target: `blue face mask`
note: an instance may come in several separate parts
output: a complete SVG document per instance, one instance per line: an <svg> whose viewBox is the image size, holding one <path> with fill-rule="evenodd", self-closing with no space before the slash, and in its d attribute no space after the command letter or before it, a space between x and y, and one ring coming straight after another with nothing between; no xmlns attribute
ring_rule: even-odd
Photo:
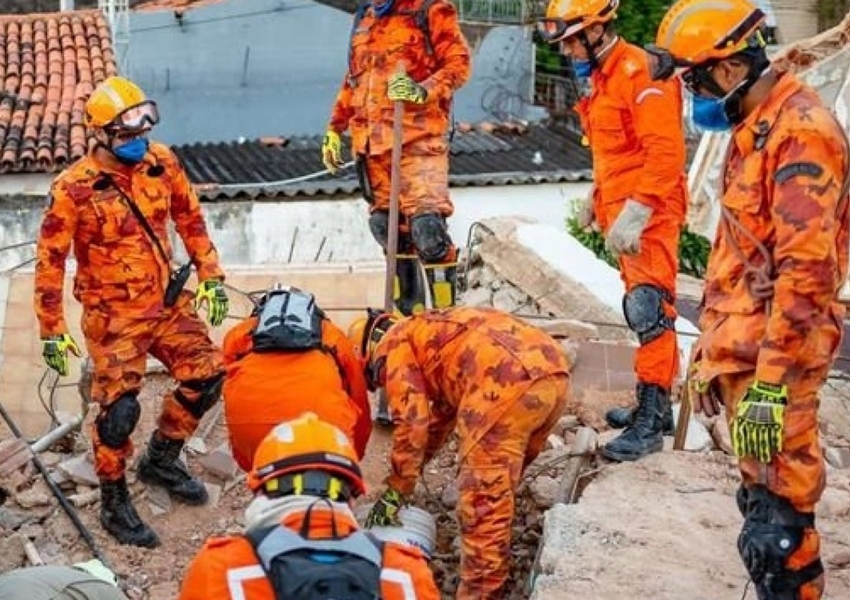
<svg viewBox="0 0 850 600"><path fill-rule="evenodd" d="M114 148L113 151L114 155L121 161L128 164L135 164L141 162L148 150L149 143L147 139L142 137L138 137L129 141Z"/></svg>
<svg viewBox="0 0 850 600"><path fill-rule="evenodd" d="M714 131L727 131L732 128L724 107L725 105L724 99L706 97L694 94L691 94L690 102L691 104L691 117L695 125L703 130Z"/></svg>
<svg viewBox="0 0 850 600"><path fill-rule="evenodd" d="M592 62L588 60L577 60L573 59L572 64L575 73L577 77L582 78L587 78L591 75L593 68Z"/></svg>

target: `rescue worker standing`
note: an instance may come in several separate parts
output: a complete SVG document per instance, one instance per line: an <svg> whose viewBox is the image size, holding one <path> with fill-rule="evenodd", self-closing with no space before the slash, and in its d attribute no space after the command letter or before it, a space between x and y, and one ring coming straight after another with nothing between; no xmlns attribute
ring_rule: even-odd
<svg viewBox="0 0 850 600"><path fill-rule="evenodd" d="M625 419L626 430L602 449L604 456L617 461L636 460L663 447L662 430L673 427L669 396L679 363L675 325L676 276L678 269L678 244L686 208L685 152L680 89L676 82L656 82L651 79L648 53L620 38L612 27L620 0L550 0L546 18L539 23L539 32L548 43L560 45L561 52L570 57L577 76L590 79L591 94L581 99L575 107L591 147L594 169L592 210L578 211L587 215L581 226L588 227L594 217L605 237L607 249L618 257L620 273L626 289L622 307L627 324L637 335L640 346L636 351L635 364L637 409Z"/></svg>
<svg viewBox="0 0 850 600"><path fill-rule="evenodd" d="M333 174L342 163L340 135L348 129L364 197L369 204L371 234L386 251L388 240L393 135L393 103L404 102L402 153L400 165L399 232L395 291L396 306L402 314L408 315L425 308L425 293L417 257L424 268L434 307L452 306L455 302L457 250L449 235L446 220L454 212L448 188L450 115L453 93L468 80L471 70L470 52L459 25L455 8L449 0L363 0L356 11L350 43L348 69L334 106L322 148L323 162Z"/></svg>
<svg viewBox="0 0 850 600"><path fill-rule="evenodd" d="M208 497L203 483L192 477L178 455L205 412L218 400L224 375L221 355L210 340L189 292L181 291L182 281L171 285L171 247L166 229L171 218L196 268L199 281L195 304L207 303L210 322L218 326L226 315L228 303L216 250L208 235L197 197L177 158L166 146L147 141L148 132L160 120L156 107L135 84L124 78L110 77L96 88L85 105L85 121L98 141L89 154L63 171L53 183L38 239L34 301L46 363L62 375L68 374L68 351L80 354L64 319L63 292L66 261L72 243L77 264L73 293L83 307L81 326L93 365L92 399L101 407L92 429L95 469L101 483L101 524L121 543L150 547L158 545L157 534L140 519L131 502L125 476L126 461L134 449L130 437L141 415L138 395L142 386L148 353L160 360L179 384L176 389L165 396L158 424L137 469L141 480L166 487L172 496L189 504L204 504Z"/></svg>
<svg viewBox="0 0 850 600"><path fill-rule="evenodd" d="M349 504L364 491L364 484L354 449L344 432L306 412L297 419L278 424L258 446L248 483L255 496L245 512L246 534L210 539L190 564L184 578L179 600L287 600L293 598L371 600L439 600L439 593L424 556L419 548L390 542L380 542L360 531Z"/></svg>
<svg viewBox="0 0 850 600"><path fill-rule="evenodd" d="M677 65L690 96L694 123L708 129L732 131L723 171L721 219L707 267L699 337L690 369L690 387L695 411L715 416L724 405L743 480L736 499L745 521L738 539L738 550L762 600L816 600L822 597L824 580L814 513L826 482L818 428L818 392L823 385L839 348L845 311L837 296L848 275L848 147L843 128L815 92L790 73L779 72L770 66L761 29L766 15L745 0L681 0L669 9L657 33L659 76L671 76Z"/></svg>
<svg viewBox="0 0 850 600"><path fill-rule="evenodd" d="M366 384L358 353L342 330L331 321L317 305L312 294L296 289L279 286L265 293L252 316L233 327L225 336L223 346L226 374L223 390L225 414L232 453L237 463L246 472L250 470L257 446L276 424L297 417L308 410L349 435L359 459L363 457L372 427Z"/></svg>
<svg viewBox="0 0 850 600"><path fill-rule="evenodd" d="M394 422L391 468L384 493L369 514L366 525L399 525L398 511L409 499L424 465L436 454L454 429L458 435L458 516L461 532L461 571L457 600L501 600L509 573L511 550L511 526L515 509L515 494L524 468L539 454L550 431L563 413L569 390L569 365L560 344L543 332L506 313L491 308L459 307L420 313L395 323L391 315L375 313L352 324L349 334L360 343L368 381L372 387L386 386L389 408Z"/></svg>

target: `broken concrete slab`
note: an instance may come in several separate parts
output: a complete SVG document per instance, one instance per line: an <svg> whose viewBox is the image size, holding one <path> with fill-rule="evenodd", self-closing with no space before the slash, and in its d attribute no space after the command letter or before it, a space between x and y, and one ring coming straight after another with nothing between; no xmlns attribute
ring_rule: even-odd
<svg viewBox="0 0 850 600"><path fill-rule="evenodd" d="M100 483L93 466L87 455L83 454L62 462L57 465L57 469L61 470L67 477L76 483L93 487L97 487Z"/></svg>
<svg viewBox="0 0 850 600"><path fill-rule="evenodd" d="M226 481L233 479L240 470L230 451L229 445L225 443L217 447L213 451L199 459L199 462L207 472Z"/></svg>
<svg viewBox="0 0 850 600"><path fill-rule="evenodd" d="M596 325L573 319L559 318L549 318L524 316L523 320L547 333L551 336L556 338L567 338L571 340L592 340L599 339L599 329Z"/></svg>
<svg viewBox="0 0 850 600"><path fill-rule="evenodd" d="M850 468L850 448L840 447L828 447L825 451L825 458L829 464L838 469L846 469Z"/></svg>

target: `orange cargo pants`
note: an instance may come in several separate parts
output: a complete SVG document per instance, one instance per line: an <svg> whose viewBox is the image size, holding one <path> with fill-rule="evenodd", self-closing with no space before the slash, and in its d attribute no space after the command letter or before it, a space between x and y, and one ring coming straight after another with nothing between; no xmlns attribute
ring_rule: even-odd
<svg viewBox="0 0 850 600"><path fill-rule="evenodd" d="M502 421L485 433L467 455L460 457L458 515L461 531L461 574L456 600L499 600L503 597L504 587L510 573L511 539L515 505L515 493L520 484L522 471L540 452L551 430L563 413L569 389L568 374L550 376L534 381L506 412Z"/></svg>
<svg viewBox="0 0 850 600"><path fill-rule="evenodd" d="M94 368L92 386L92 399L100 405L101 412L125 393L138 393L142 388L148 353L162 362L178 383L178 388L187 402L197 402L201 393L183 383L210 379L223 372L222 355L209 338L206 327L191 306L191 295L185 292L174 307L164 310L159 317L129 319L97 309L85 309L82 320L82 329ZM185 440L195 431L199 420L176 400L173 390L165 396L158 422L158 430L166 439ZM102 443L95 424L92 429L95 470L100 480L113 481L123 477L127 460L133 453L133 444L130 439L122 448L112 448Z"/></svg>
<svg viewBox="0 0 850 600"><path fill-rule="evenodd" d="M681 219L656 211L652 215L641 237L639 253L630 256L624 255L619 258L620 275L628 294L636 285L651 284L665 290L674 301L676 296L676 279L678 268L678 253ZM634 369L637 380L644 383L655 384L669 390L678 372L679 362L676 332L668 329L662 335L648 343L636 348ZM597 208L596 220L606 233L622 208L622 201ZM673 302L665 302L663 307L665 314L675 320L677 313Z"/></svg>
<svg viewBox="0 0 850 600"><path fill-rule="evenodd" d="M796 511L803 513L813 513L825 487L825 468L819 440L818 411L818 392L825 382L829 371L828 367L805 371L801 378L787 383L789 403L785 410L783 450L767 465L750 458L739 460L743 486L762 485L774 494L788 501ZM737 405L753 382L754 372L749 372L718 376L716 380L717 392L723 400L728 418L734 417ZM791 570L799 570L820 557L819 535L815 528L806 528L799 548L788 557L786 567ZM822 596L825 579L821 576L801 586L798 600L819 600Z"/></svg>

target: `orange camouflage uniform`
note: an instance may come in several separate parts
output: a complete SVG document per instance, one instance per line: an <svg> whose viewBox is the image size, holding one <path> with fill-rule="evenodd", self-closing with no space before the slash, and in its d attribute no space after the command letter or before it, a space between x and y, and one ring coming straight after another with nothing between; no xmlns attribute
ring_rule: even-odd
<svg viewBox="0 0 850 600"><path fill-rule="evenodd" d="M606 59L591 75L592 93L577 104L576 108L589 141L593 157L595 191L593 201L595 219L604 232L608 231L629 197L654 210L642 235L640 252L634 255L624 255L619 258L620 273L627 292L642 284L651 284L664 290L670 296L664 306L665 314L675 320L676 275L678 270L678 243L686 207L685 152L680 88L678 81L652 81L648 54L638 47L619 39L614 45ZM678 351L675 331L666 330L662 335L636 350L635 373L639 381L670 389L678 369Z"/></svg>
<svg viewBox="0 0 850 600"><path fill-rule="evenodd" d="M459 494L458 511L462 540L461 580L457 595L458 600L486 600L500 598L509 572L514 497L523 469L539 454L550 431L560 417L567 401L569 364L560 345L548 335L510 315L493 309L472 306L425 312L402 320L388 331L376 349L373 361L385 361L386 392L394 424L391 472L385 484L405 495L411 494L423 466L433 457L453 430L458 433Z"/></svg>
<svg viewBox="0 0 850 600"><path fill-rule="evenodd" d="M454 209L448 194L448 133L452 96L469 78L471 71L470 51L459 25L453 4L445 0L437 0L429 7L427 16L430 42L425 38L426 32L415 22L415 13L425 0L396 0L392 13L377 18L371 7L367 8L352 34L348 70L332 111L329 128L339 134L350 129L353 154L364 160L373 196L372 210L388 210L390 190L389 181L391 152L393 141L393 102L387 98L388 81L401 64L412 79L427 89L428 97L424 104L404 103L400 206L400 213L409 217L416 214L434 212L450 217Z"/></svg>
<svg viewBox="0 0 850 600"><path fill-rule="evenodd" d="M848 197L841 193L849 165L845 134L815 92L791 74L783 74L767 98L734 130L725 166L723 206L733 219L724 219L717 233L707 270L701 329L691 378L709 385L725 404L728 419L734 417L738 403L754 380L788 386L788 404L785 409L783 450L767 465L750 458L739 460L744 486L760 485L789 502L799 513L812 513L825 487L825 473L818 432L818 391L824 384L840 343L845 310L836 297L848 273ZM789 557L787 566L794 571L819 558L819 537L814 527L806 529L802 546ZM801 587L800 600L819 600L823 590L823 576ZM757 239L767 252L763 254L750 237Z"/></svg>
<svg viewBox="0 0 850 600"><path fill-rule="evenodd" d="M198 200L176 156L164 145L151 143L145 162L111 171L91 154L70 166L55 179L38 238L34 303L42 337L68 332L62 305L66 260L72 245L77 265L74 281L74 297L84 306L81 326L94 367L92 397L104 409L125 393L136 393L141 389L148 353L160 360L179 383L178 390L189 403L197 401L199 394L190 384L212 378L223 371L221 355L208 337L206 327L192 308L192 294L185 290L174 306L166 308L162 303L170 271L115 185L134 201L149 222L166 253L172 255L166 227L170 216L198 272L199 279L223 278L216 250L208 235ZM187 439L199 422L171 393L165 397L158 425L161 435L171 439ZM103 481L122 478L126 461L133 451L132 441L117 449L102 445L95 425L92 430L96 472Z"/></svg>

